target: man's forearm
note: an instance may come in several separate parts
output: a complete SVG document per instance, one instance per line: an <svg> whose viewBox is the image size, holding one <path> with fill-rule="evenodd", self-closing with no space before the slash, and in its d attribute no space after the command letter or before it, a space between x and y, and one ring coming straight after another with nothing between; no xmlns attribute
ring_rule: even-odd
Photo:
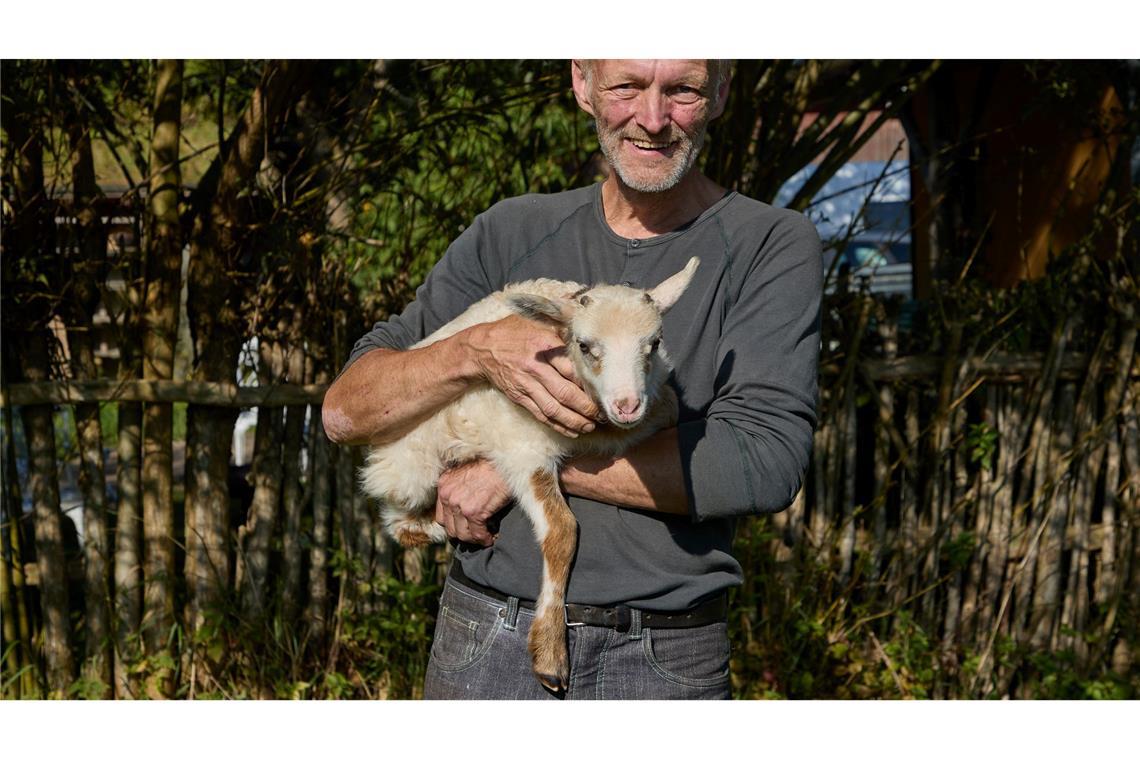
<svg viewBox="0 0 1140 760"><path fill-rule="evenodd" d="M489 383L546 425L569 437L593 430L598 409L589 396L573 382L573 366L565 354L563 341L554 330L516 314L495 321L478 323L425 347L403 351L376 349L360 357L331 386L325 397L322 417L329 439L341 444L381 444L394 441L477 383Z"/></svg>
<svg viewBox="0 0 1140 760"><path fill-rule="evenodd" d="M326 433L333 442L345 444L378 444L394 441L482 378L467 346L464 332L424 347L402 351L376 348L360 357L329 388L323 404L322 419Z"/></svg>
<svg viewBox="0 0 1140 760"><path fill-rule="evenodd" d="M561 482L564 490L573 495L623 507L681 515L688 515L690 510L682 469L676 428L669 428L658 433L646 441L614 459L594 456L581 457L568 461L561 471Z"/></svg>

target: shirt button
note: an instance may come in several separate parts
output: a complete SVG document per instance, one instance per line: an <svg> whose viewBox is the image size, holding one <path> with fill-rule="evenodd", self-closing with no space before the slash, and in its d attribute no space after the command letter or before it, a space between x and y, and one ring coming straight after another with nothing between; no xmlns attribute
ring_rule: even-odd
<svg viewBox="0 0 1140 760"><path fill-rule="evenodd" d="M641 241L636 239L631 241L631 247L636 248L640 247Z"/></svg>

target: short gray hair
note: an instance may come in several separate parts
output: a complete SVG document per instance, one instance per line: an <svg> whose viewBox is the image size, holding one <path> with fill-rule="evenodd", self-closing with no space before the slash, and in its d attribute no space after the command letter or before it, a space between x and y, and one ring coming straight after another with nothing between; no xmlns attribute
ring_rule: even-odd
<svg viewBox="0 0 1140 760"><path fill-rule="evenodd" d="M715 108L719 103L719 95L721 86L731 77L733 68L733 61L728 59L707 59L709 78L709 82L712 88L712 104ZM593 88L594 59L580 59L579 62L587 91Z"/></svg>

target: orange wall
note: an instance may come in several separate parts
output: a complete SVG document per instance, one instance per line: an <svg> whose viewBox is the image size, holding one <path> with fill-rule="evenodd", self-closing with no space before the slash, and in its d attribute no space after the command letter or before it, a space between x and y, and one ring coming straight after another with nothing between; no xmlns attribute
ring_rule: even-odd
<svg viewBox="0 0 1140 760"><path fill-rule="evenodd" d="M992 283L1005 286L1043 274L1050 257L1060 254L1090 231L1095 206L1107 182L1121 139L1111 133L1121 125L1120 102L1110 85L1086 94L1079 102L1073 97L1062 107L1060 99L1040 97L1047 83L1032 80L1019 62L1006 62L988 69L969 63L951 64L952 95L943 88L938 96L951 98L957 123L947 125L953 134L977 115L971 131L976 137L967 152L973 177L972 191L976 205L972 213L978 230L993 219L979 251L978 269ZM932 215L931 200L918 169L912 173L912 195L918 222L915 248L916 262L916 285L921 298L929 284L929 246L923 237ZM929 146L934 93L926 89L916 94L910 110L922 142ZM1116 239L1095 240L1094 250L1109 253ZM987 96L979 93L983 84L993 85ZM1096 117L1098 124L1088 124L1089 112ZM992 77L992 82L983 83L980 77Z"/></svg>

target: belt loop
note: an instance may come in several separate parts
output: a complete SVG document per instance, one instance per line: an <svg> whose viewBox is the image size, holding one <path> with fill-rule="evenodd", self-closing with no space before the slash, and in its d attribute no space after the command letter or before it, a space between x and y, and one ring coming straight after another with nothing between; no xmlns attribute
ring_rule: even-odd
<svg viewBox="0 0 1140 760"><path fill-rule="evenodd" d="M517 627L517 622L519 610L519 603L520 601L518 597L510 596L507 601L507 605L504 628L510 631L515 631Z"/></svg>
<svg viewBox="0 0 1140 760"><path fill-rule="evenodd" d="M634 608L630 608L630 617L629 640L640 640L642 637L642 615L641 610Z"/></svg>

